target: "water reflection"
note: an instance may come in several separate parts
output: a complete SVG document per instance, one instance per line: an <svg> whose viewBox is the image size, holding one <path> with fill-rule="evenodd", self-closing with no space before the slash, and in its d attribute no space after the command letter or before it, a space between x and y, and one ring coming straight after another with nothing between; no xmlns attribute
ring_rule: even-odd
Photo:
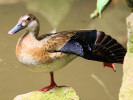
<svg viewBox="0 0 133 100"><path fill-rule="evenodd" d="M36 90L49 84L49 74L45 73L37 73L31 72L25 69L23 65L20 64L17 59L15 53L15 46L19 37L26 31L22 31L15 35L10 36L7 33L17 22L20 17L26 13L32 13L37 16L40 22L41 27L40 34L48 33L55 28L59 31L78 29L95 29L102 30L109 34L113 37L117 39L121 43L126 44L126 32L125 19L129 12L127 7L124 1L119 2L116 7L113 3L103 12L102 17L103 19L96 18L93 20L89 19L89 15L95 8L96 0L22 0L0 0L0 29L0 75L0 94L1 92L0 100L10 100L17 95L20 94ZM112 98L107 94L102 86L92 78L92 74L96 76L105 84L107 89L111 95L116 100L118 99L118 94L121 83L122 73L122 65L116 64L116 68L117 72L115 73L109 68L103 68L103 64L99 62L90 61L83 59L79 57L69 64L64 68L60 70L55 73L55 79L59 85L65 85L72 86L77 92L81 99L86 100L112 100Z"/></svg>

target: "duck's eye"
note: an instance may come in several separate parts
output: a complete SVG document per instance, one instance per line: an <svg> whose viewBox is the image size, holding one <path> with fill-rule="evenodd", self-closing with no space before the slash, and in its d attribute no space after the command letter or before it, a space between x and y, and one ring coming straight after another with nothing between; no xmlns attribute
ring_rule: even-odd
<svg viewBox="0 0 133 100"><path fill-rule="evenodd" d="M31 17L28 17L27 20L30 21L31 19Z"/></svg>

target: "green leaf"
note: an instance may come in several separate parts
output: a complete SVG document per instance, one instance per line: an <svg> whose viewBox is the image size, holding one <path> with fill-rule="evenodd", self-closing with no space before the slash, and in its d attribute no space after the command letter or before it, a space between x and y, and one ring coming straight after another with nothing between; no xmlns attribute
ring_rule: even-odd
<svg viewBox="0 0 133 100"><path fill-rule="evenodd" d="M99 17L101 18L101 13L106 4L110 1L108 0L97 0L97 9L99 13Z"/></svg>

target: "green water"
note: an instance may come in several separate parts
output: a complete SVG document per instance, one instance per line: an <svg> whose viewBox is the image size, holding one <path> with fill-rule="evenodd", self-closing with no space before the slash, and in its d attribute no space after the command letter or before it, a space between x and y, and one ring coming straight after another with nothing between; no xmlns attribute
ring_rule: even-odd
<svg viewBox="0 0 133 100"><path fill-rule="evenodd" d="M0 0L0 100L12 100L16 95L25 93L37 90L45 86L49 85L50 78L48 73L38 73L32 72L26 69L24 65L20 64L16 57L15 52L15 47L19 37L26 31L24 30L14 35L9 35L7 34L10 29L14 27L20 17L26 13L31 13L37 16L40 22L41 28L40 33L43 34L48 33L56 28L57 31L71 30L82 29L96 29L101 30L105 32L115 38L121 43L126 46L127 37L126 32L125 18L129 15L130 12L126 5L124 0L116 0L119 2L111 3L109 6L102 14L102 19L96 18L92 20L89 17L90 13L94 11L95 7L96 0L22 0L7 0ZM103 63L99 62L89 61L82 58L78 57L64 68L55 72L55 80L58 85L65 85L73 87L76 91L79 96L82 100L118 100L118 95L121 84L122 78L122 65L115 63L117 72L114 72L112 69L103 67Z"/></svg>

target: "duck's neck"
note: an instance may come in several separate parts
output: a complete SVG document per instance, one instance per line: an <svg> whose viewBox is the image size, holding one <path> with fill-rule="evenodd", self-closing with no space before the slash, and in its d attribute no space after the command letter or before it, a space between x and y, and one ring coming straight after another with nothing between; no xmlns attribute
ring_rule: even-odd
<svg viewBox="0 0 133 100"><path fill-rule="evenodd" d="M33 28L34 29L28 30L28 33L32 35L37 39L39 33L40 27L38 24L38 26Z"/></svg>

